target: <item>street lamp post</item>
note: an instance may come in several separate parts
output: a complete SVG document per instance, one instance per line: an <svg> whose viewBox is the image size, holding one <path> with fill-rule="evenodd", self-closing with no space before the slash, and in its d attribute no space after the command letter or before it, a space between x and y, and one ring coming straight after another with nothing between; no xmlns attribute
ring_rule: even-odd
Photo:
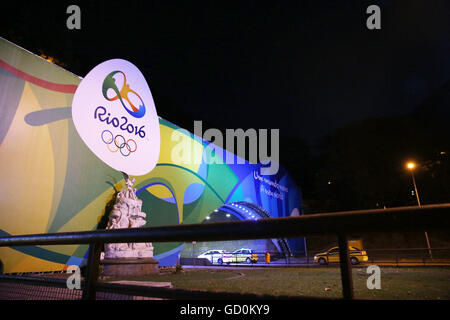
<svg viewBox="0 0 450 320"><path fill-rule="evenodd" d="M408 162L407 164L407 168L408 168L411 174L412 179L414 187L416 197L418 206L420 207L421 205L416 183L414 173L415 166L416 166L414 162ZM430 243L427 231L425 231L425 236L428 248L429 254L432 261L433 259Z"/></svg>

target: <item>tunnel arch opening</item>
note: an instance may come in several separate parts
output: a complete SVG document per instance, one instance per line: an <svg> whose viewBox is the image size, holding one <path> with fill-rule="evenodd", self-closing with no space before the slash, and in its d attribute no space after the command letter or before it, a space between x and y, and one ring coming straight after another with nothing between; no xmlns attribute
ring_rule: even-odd
<svg viewBox="0 0 450 320"><path fill-rule="evenodd" d="M264 253L269 252L272 260L284 260L288 263L293 254L290 244L286 238L274 238L272 239L242 240L222 241L200 242L186 243L180 256L195 258L204 253L210 250L224 250L231 252L244 248L250 248L259 255L259 261L264 261ZM243 220L256 220L274 217L266 210L253 203L245 201L237 201L224 204L211 212L201 223L221 222Z"/></svg>

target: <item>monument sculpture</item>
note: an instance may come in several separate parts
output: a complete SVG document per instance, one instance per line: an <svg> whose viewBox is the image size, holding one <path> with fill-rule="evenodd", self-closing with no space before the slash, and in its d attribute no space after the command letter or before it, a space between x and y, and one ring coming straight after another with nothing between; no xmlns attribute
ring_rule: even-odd
<svg viewBox="0 0 450 320"><path fill-rule="evenodd" d="M125 180L126 182L127 188L119 192L116 198L116 202L109 216L109 220L106 229L139 228L145 226L146 222L146 214L140 210L142 210L142 200L138 199L136 195L136 189L132 188L135 178ZM111 243L109 244L105 244L105 258L148 258L153 257L153 247L151 243Z"/></svg>
<svg viewBox="0 0 450 320"><path fill-rule="evenodd" d="M153 259L153 245L149 243L109 243L105 244L104 251L101 262L103 265L103 275L107 276L138 275L149 274L158 272L158 261ZM146 215L142 210L142 201L136 196L136 189L132 187L135 180L134 178L130 179L128 175L124 174L126 185L126 189L122 190L117 194L115 203L112 210L109 215L109 220L106 229L140 228L146 225Z"/></svg>

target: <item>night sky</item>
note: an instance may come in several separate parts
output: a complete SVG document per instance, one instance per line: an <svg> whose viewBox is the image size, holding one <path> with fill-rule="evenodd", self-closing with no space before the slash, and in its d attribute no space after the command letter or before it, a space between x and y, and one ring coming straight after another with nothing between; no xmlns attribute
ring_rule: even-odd
<svg viewBox="0 0 450 320"><path fill-rule="evenodd" d="M13 1L3 10L8 12L7 18L2 18L0 35L35 53L52 55L68 70L82 77L97 64L112 58L122 58L131 61L144 73L153 94L158 112L164 118L192 130L189 124L194 119L207 121L209 125L221 128L280 128L281 135L303 139L312 144L321 136L338 127L369 117L405 114L415 109L427 98L448 84L450 72L450 31L450 1L316 1L284 2L275 1L267 2L180 2L174 3L142 1L102 2L51 2L39 1L27 2ZM81 30L68 30L66 9L69 4L78 4L81 9ZM370 30L365 26L368 15L365 8L376 3L381 9L381 30Z"/></svg>

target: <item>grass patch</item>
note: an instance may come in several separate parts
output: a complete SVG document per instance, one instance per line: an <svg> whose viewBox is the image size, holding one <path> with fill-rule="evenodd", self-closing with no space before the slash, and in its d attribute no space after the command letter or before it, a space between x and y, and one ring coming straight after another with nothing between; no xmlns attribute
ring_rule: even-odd
<svg viewBox="0 0 450 320"><path fill-rule="evenodd" d="M215 268L207 269L186 269L182 272L163 272L158 275L113 280L127 280L171 282L175 288L216 291L298 296L310 296L340 298L342 294L340 271L338 267L318 268L282 268L224 269ZM405 268L381 267L381 289L368 290L366 283L369 276L366 272L366 267L360 268L353 268L353 282L355 298L367 298L395 300L400 299L414 299L427 300L450 299L450 268L441 267L437 268Z"/></svg>

